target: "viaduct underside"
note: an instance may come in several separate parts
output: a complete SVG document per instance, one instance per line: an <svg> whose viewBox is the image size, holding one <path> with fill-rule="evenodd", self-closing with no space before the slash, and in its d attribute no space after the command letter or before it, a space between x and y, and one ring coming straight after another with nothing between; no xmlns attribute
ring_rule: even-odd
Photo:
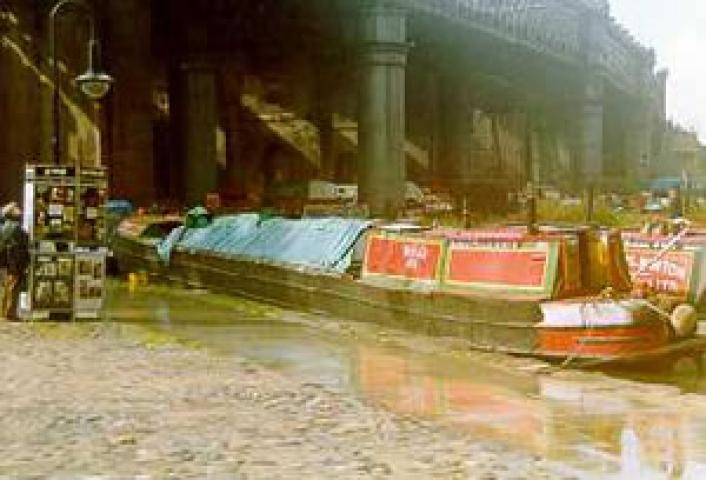
<svg viewBox="0 0 706 480"><path fill-rule="evenodd" d="M654 57L612 22L601 1L576 0L510 1L438 0L434 1L228 0L100 0L96 2L105 64L117 80L112 93L99 107L82 100L71 80L85 63L81 46L85 39L79 16L70 13L59 21L64 133L62 157L68 162L102 162L110 167L113 197L128 197L141 204L168 199L191 204L202 202L207 193L217 191L236 201L265 204L279 187L315 178L359 185L360 197L373 214L393 216L404 207L405 180L444 187L480 205L532 181L567 189L595 183L620 188L647 176L659 156L664 119L664 74L654 74ZM7 0L1 4L0 93L2 197L18 196L22 164L32 161L49 163L51 129L46 17L51 1Z"/></svg>

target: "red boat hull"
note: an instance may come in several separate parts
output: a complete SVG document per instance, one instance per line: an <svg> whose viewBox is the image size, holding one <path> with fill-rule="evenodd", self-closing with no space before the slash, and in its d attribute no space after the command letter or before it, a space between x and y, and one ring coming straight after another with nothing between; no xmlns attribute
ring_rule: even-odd
<svg viewBox="0 0 706 480"><path fill-rule="evenodd" d="M549 356L607 358L614 358L620 356L643 353L664 347L670 343L669 333L664 325L655 323L651 325L585 328L577 327L565 327L539 328L539 350Z"/></svg>

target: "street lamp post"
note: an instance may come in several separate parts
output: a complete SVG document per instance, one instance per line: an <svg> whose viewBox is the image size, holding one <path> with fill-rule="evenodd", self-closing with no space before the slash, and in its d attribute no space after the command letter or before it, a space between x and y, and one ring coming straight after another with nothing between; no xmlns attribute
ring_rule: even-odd
<svg viewBox="0 0 706 480"><path fill-rule="evenodd" d="M62 0L54 5L49 15L49 28L50 54L52 63L53 83L52 124L53 129L52 138L53 160L56 165L61 164L61 147L60 143L61 129L60 109L61 105L60 90L60 79L56 49L57 38L56 31L56 18L66 6L73 6L79 8L85 13L89 21L90 37L88 44L88 66L86 71L75 79L81 90L91 101L98 101L108 93L114 79L100 68L100 56L99 44L96 38L95 15L94 9L82 0ZM76 164L80 163L77 158Z"/></svg>

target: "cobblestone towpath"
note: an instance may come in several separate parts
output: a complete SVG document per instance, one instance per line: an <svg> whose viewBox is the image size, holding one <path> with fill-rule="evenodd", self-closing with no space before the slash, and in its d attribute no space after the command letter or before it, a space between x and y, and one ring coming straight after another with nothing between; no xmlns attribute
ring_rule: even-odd
<svg viewBox="0 0 706 480"><path fill-rule="evenodd" d="M217 355L193 345L170 341L138 325L112 324L0 324L0 479L100 480L205 479L471 479L550 478L541 459L413 416L391 413L361 399L313 382L305 382L233 355Z"/></svg>

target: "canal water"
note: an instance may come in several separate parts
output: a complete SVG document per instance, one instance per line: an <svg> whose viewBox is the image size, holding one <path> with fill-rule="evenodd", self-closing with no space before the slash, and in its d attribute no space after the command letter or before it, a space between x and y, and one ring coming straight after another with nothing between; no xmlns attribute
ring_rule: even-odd
<svg viewBox="0 0 706 480"><path fill-rule="evenodd" d="M255 302L201 292L153 286L131 290L116 283L109 298L108 320L139 323L180 338L196 342L220 355L235 355L280 371L303 382L321 384L346 394L359 396L391 412L428 418L454 429L470 432L509 448L518 449L545 459L559 476L586 479L706 479L706 395L706 383L692 378L651 379L651 383L628 381L592 374L565 371L539 375L512 362L463 350L432 347L437 340L411 347L407 343L390 340L406 336L374 325L353 328L345 322L306 316Z"/></svg>

